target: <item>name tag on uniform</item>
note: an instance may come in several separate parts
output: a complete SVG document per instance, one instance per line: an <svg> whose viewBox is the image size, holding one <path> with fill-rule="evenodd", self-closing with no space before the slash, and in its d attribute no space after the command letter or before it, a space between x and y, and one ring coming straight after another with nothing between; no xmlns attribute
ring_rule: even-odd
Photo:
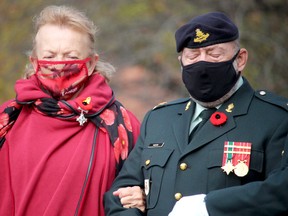
<svg viewBox="0 0 288 216"><path fill-rule="evenodd" d="M149 144L148 148L162 148L164 146L164 142L162 143L153 143Z"/></svg>
<svg viewBox="0 0 288 216"><path fill-rule="evenodd" d="M145 179L144 182L144 187L145 195L147 196L149 194L150 190L150 180L149 179Z"/></svg>

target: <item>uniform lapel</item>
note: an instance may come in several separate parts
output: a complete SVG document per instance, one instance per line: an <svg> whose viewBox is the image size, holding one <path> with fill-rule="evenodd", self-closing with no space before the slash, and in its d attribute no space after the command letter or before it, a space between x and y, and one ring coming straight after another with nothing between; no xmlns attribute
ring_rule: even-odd
<svg viewBox="0 0 288 216"><path fill-rule="evenodd" d="M195 136L192 140L182 153L182 157L183 156L196 149L202 146L207 144L231 130L237 127L235 121L235 117L242 115L245 115L248 111L249 106L254 94L254 90L250 86L244 78L244 82L241 88L227 101L217 110L220 112L224 112L227 117L227 122L222 126L213 126L209 119L199 132Z"/></svg>
<svg viewBox="0 0 288 216"><path fill-rule="evenodd" d="M193 112L194 114L195 104L195 103L190 100L184 105L186 106L181 106L177 114L179 116L173 125L173 131L177 141L177 143L181 152L185 149L188 144L188 140L190 124L192 117Z"/></svg>

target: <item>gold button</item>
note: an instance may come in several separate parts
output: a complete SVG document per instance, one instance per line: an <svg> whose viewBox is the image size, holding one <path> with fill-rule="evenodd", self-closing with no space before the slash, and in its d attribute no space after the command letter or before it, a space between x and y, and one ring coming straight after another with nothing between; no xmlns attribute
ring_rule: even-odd
<svg viewBox="0 0 288 216"><path fill-rule="evenodd" d="M182 198L182 194L181 193L177 193L173 196L175 196L175 198L177 201L181 199Z"/></svg>
<svg viewBox="0 0 288 216"><path fill-rule="evenodd" d="M148 166L149 165L151 161L149 159L145 161L145 165Z"/></svg>
<svg viewBox="0 0 288 216"><path fill-rule="evenodd" d="M186 170L187 168L187 164L185 163L181 163L180 166L179 166L182 171Z"/></svg>

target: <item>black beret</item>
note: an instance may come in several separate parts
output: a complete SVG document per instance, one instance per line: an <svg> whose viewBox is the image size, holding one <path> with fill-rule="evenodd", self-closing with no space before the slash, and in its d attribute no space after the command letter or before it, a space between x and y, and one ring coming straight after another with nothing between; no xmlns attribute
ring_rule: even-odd
<svg viewBox="0 0 288 216"><path fill-rule="evenodd" d="M177 52L181 52L185 47L192 48L197 48L204 47L216 44L223 43L235 40L239 37L239 34L237 26L223 13L219 12L213 12L198 16L190 20L189 22L178 29L175 34Z"/></svg>

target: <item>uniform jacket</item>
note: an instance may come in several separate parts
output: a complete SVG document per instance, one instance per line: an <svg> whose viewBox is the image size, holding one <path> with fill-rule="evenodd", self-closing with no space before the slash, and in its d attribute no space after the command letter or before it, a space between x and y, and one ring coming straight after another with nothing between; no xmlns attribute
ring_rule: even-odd
<svg viewBox="0 0 288 216"><path fill-rule="evenodd" d="M118 198L111 193L120 187L138 185L144 188L147 195L146 206L147 211L144 215L153 216L167 216L172 209L176 201L183 196L198 194L206 194L211 191L245 184L249 182L264 180L274 169L280 165L281 157L288 128L287 100L263 91L255 92L244 78L244 83L233 96L217 110L226 114L227 120L223 126L215 126L209 120L188 144L188 138L189 128L195 105L189 98L179 100L159 106L147 113L142 123L140 136L134 149L131 153L110 191L105 196L105 209L107 215L143 215L137 209L126 209L122 208ZM225 141L238 142L248 142L252 144L249 171L245 177L239 177L232 173L228 175L221 170ZM230 196L221 198L229 200Z"/></svg>

